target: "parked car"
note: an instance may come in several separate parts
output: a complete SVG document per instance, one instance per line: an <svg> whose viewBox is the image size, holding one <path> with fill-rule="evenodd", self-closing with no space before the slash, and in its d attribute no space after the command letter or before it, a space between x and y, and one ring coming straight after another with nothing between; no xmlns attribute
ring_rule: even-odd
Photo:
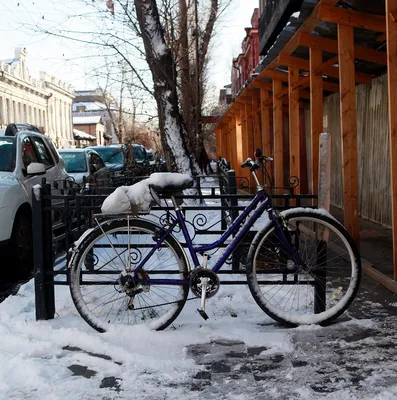
<svg viewBox="0 0 397 400"><path fill-rule="evenodd" d="M157 160L156 159L154 152L150 149L151 150L146 150L147 159L150 165L155 165Z"/></svg>
<svg viewBox="0 0 397 400"><path fill-rule="evenodd" d="M62 180L68 177L63 160L60 157L51 139L43 134L34 126L27 124L9 124L6 129L0 130L0 247L6 250L5 254L11 265L18 273L31 271L33 266L32 227L32 190L34 185L41 183L43 176L50 184L57 180Z"/></svg>
<svg viewBox="0 0 397 400"><path fill-rule="evenodd" d="M99 146L91 146L87 148L95 150L101 157L110 171L116 172L120 172L125 168L127 159L126 155L127 151L127 145L123 144L117 144L119 145ZM140 166L144 166L148 165L146 157L146 151L143 145L136 144L132 144L133 154L135 162Z"/></svg>
<svg viewBox="0 0 397 400"><path fill-rule="evenodd" d="M65 167L68 174L74 179L76 183L80 185L85 181L88 183L95 183L99 186L109 187L111 174L104 162L96 151L90 148L85 148L81 149L63 149L58 151L65 163Z"/></svg>

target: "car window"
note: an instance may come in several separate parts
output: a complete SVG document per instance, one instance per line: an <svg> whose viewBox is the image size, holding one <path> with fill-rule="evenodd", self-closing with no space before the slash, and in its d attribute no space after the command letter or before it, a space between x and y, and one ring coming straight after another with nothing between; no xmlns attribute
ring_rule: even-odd
<svg viewBox="0 0 397 400"><path fill-rule="evenodd" d="M37 153L34 147L32 142L29 137L25 137L22 142L22 159L24 166L26 170L28 166L31 162L41 162L38 158Z"/></svg>
<svg viewBox="0 0 397 400"><path fill-rule="evenodd" d="M143 147L134 145L133 148L134 157L136 161L144 161L146 157L145 153L143 149Z"/></svg>
<svg viewBox="0 0 397 400"><path fill-rule="evenodd" d="M65 168L68 173L74 173L87 172L87 165L85 155L85 153L81 152L66 152L62 151L60 154L65 163Z"/></svg>
<svg viewBox="0 0 397 400"><path fill-rule="evenodd" d="M0 137L0 171L11 172L15 169L15 138Z"/></svg>
<svg viewBox="0 0 397 400"><path fill-rule="evenodd" d="M38 152L38 157L43 164L45 164L46 168L49 168L55 165L54 161L49 150L42 139L38 137L32 136L31 138L33 143L34 143L36 148Z"/></svg>
<svg viewBox="0 0 397 400"><path fill-rule="evenodd" d="M95 150L100 156L102 160L106 163L117 164L123 164L124 162L124 155L121 146L116 148L112 147L108 147L104 146L105 147L96 147Z"/></svg>
<svg viewBox="0 0 397 400"><path fill-rule="evenodd" d="M51 138L46 138L46 142L51 152L54 159L55 159L56 163L59 163L59 155L57 151Z"/></svg>
<svg viewBox="0 0 397 400"><path fill-rule="evenodd" d="M99 169L105 168L105 165L101 158L96 154L92 153L91 152L91 157L92 163L96 166L96 170L101 170Z"/></svg>

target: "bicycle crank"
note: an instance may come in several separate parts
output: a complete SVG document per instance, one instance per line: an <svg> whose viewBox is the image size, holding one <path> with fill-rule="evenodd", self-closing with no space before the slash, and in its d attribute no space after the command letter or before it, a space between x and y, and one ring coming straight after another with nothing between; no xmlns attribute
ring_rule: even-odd
<svg viewBox="0 0 397 400"><path fill-rule="evenodd" d="M205 311L205 304L206 298L210 298L214 296L219 290L220 284L218 276L215 272L200 267L193 270L190 275L189 282L192 293L197 297L201 297L201 307L197 310L204 320L206 320L209 318Z"/></svg>

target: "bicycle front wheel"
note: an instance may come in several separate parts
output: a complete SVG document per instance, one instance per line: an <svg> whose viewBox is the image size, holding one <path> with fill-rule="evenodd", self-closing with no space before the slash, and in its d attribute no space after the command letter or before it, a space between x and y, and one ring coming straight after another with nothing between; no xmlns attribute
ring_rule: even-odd
<svg viewBox="0 0 397 400"><path fill-rule="evenodd" d="M291 246L297 253L303 265L296 265L287 252L286 247L281 246L274 223L257 234L251 246L248 257L247 274L248 285L254 298L263 311L280 323L287 326L295 326L305 324L328 324L342 314L350 305L358 291L361 275L361 266L359 254L353 240L344 227L331 217L322 214L317 210L308 209L299 211L290 210L283 212L288 229L287 238Z"/></svg>
<svg viewBox="0 0 397 400"><path fill-rule="evenodd" d="M181 246L172 235L168 235L161 245L135 274L132 274L156 244L161 227L149 221L135 218L128 220L118 220L108 221L98 226L83 238L75 250L69 264L69 283L72 298L77 309L86 322L100 332L104 332L113 324L131 325L148 324L152 329L161 330L170 325L180 313L188 296L188 266L184 251Z"/></svg>

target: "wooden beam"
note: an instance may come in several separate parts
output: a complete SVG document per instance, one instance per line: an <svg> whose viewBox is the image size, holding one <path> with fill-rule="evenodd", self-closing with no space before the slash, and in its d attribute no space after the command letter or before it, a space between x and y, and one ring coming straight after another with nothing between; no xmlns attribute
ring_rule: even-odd
<svg viewBox="0 0 397 400"><path fill-rule="evenodd" d="M293 85L299 81L299 72L298 68L294 67L290 67L289 70L289 136L289 142L290 146L289 150L290 158L290 176L296 176L299 180L301 179L300 162L300 129L299 106L299 88L293 88ZM299 186L296 190L298 194Z"/></svg>
<svg viewBox="0 0 397 400"><path fill-rule="evenodd" d="M385 17L379 15L355 11L342 8L338 7L333 7L325 5L320 5L318 13L318 19L324 21L341 25L370 30L378 32L386 32L386 26Z"/></svg>
<svg viewBox="0 0 397 400"><path fill-rule="evenodd" d="M277 71L264 69L260 74L259 76L261 77L265 77L278 80L284 82L288 82L288 75L287 73L279 72Z"/></svg>
<svg viewBox="0 0 397 400"><path fill-rule="evenodd" d="M343 186L344 196L344 223L357 245L359 245L360 237L359 209L358 194L358 169L357 146L356 96L354 80L354 34L353 27L338 24L339 61L340 75L340 109L341 131L342 155Z"/></svg>
<svg viewBox="0 0 397 400"><path fill-rule="evenodd" d="M391 12L397 10L397 0L386 0L387 46L388 68L388 86L389 118L390 161L391 182L392 208L392 221L393 243L393 253L394 275L394 279L397 280L397 95L396 91L397 83L397 24Z"/></svg>
<svg viewBox="0 0 397 400"><path fill-rule="evenodd" d="M285 65L298 68L301 70L308 71L310 70L310 61L296 57L288 56L279 56L279 61L281 65ZM322 71L322 74L327 76L339 78L339 68L331 66L325 66L323 69L321 64L319 67L319 72ZM355 72L355 82L362 84L370 84L374 76L373 76L358 72Z"/></svg>
<svg viewBox="0 0 397 400"><path fill-rule="evenodd" d="M273 130L274 148L273 152L274 156L274 183L276 187L280 187L284 186L283 173L283 115L282 100L277 98L277 94L282 90L282 82L278 80L273 80Z"/></svg>
<svg viewBox="0 0 397 400"><path fill-rule="evenodd" d="M268 106L269 102L269 91L265 90L266 89L261 89L261 113L262 147L263 145L262 151L265 156L273 156L273 151L271 145L271 128L270 111L270 107ZM270 177L272 177L272 166L270 162L266 167ZM264 184L266 184L266 177L264 177Z"/></svg>
<svg viewBox="0 0 397 400"><path fill-rule="evenodd" d="M319 50L310 48L309 52L310 56L310 111L311 133L311 192L316 193L318 186L319 141L320 134L323 132L323 81L321 72L317 72L322 63L322 52Z"/></svg>
<svg viewBox="0 0 397 400"><path fill-rule="evenodd" d="M304 33L300 33L299 38L299 45L308 47L332 53L338 54L338 42L334 40ZM387 65L387 53L356 45L354 48L354 54L355 58L366 61L380 64Z"/></svg>

